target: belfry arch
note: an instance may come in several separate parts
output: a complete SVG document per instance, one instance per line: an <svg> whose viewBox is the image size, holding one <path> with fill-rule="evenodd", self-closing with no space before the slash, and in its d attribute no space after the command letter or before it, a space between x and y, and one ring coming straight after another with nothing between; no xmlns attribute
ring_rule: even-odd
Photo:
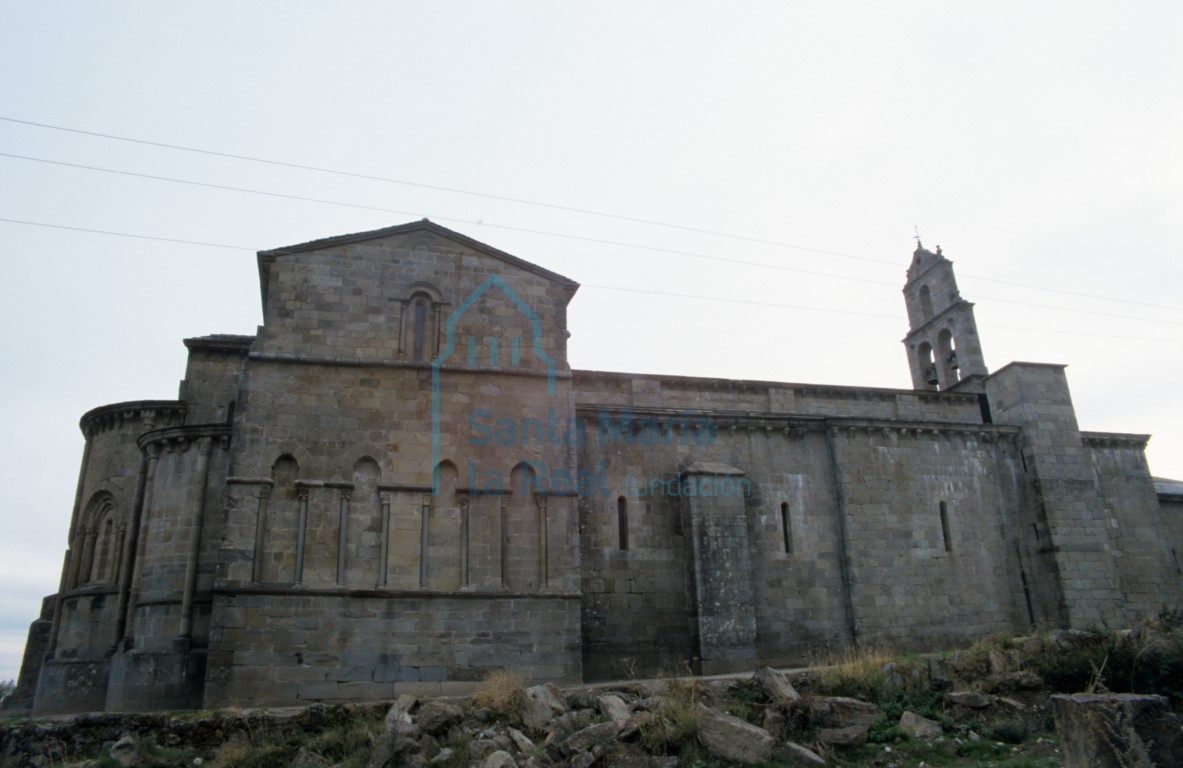
<svg viewBox="0 0 1183 768"><path fill-rule="evenodd" d="M909 319L909 331L904 340L914 388L925 390L943 390L966 386L967 379L978 381L988 374L978 336L972 303L962 298L958 290L951 262L944 257L939 246L934 253L918 245L907 273L908 278L903 291Z"/></svg>

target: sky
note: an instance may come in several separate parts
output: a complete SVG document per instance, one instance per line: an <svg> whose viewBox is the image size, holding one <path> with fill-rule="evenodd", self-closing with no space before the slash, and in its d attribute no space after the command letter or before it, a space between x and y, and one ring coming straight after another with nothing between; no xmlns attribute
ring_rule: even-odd
<svg viewBox="0 0 1183 768"><path fill-rule="evenodd" d="M78 418L93 407L121 401L174 398L186 364L182 338L215 333L253 334L261 321L255 251L427 218L582 283L569 309L570 361L575 368L910 389L903 339L908 330L901 290L916 237L953 260L962 295L974 303L985 358L992 371L1012 361L1064 363L1082 429L1153 435L1146 455L1156 476L1183 478L1183 110L1183 6L1176 2L735 2L203 2L0 2L0 371L0 484L0 680L16 677L27 626L58 582L83 445Z"/></svg>

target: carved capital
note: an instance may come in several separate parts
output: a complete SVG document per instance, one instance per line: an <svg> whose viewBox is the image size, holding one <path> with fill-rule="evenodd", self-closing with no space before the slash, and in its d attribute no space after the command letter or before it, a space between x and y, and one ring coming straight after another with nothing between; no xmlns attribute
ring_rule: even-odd
<svg viewBox="0 0 1183 768"><path fill-rule="evenodd" d="M385 506L388 506L392 503L393 495L389 493L380 493L380 503Z"/></svg>
<svg viewBox="0 0 1183 768"><path fill-rule="evenodd" d="M307 502L309 498L310 494L310 488L301 486L296 488L297 498L303 502Z"/></svg>

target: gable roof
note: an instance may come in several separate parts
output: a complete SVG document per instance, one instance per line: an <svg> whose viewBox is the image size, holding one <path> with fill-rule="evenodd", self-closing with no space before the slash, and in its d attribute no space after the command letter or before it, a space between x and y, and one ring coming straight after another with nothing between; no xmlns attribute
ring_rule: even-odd
<svg viewBox="0 0 1183 768"><path fill-rule="evenodd" d="M266 307L270 268L279 256L319 250L416 232L425 231L498 259L514 267L540 276L551 281L575 290L580 285L573 280L430 221L425 218L420 220L381 229L329 237L298 244L257 252L261 294Z"/></svg>

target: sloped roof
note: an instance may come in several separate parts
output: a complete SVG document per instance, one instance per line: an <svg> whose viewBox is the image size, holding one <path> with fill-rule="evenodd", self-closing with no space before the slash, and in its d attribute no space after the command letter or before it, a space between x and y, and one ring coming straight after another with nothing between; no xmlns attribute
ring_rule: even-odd
<svg viewBox="0 0 1183 768"><path fill-rule="evenodd" d="M1161 478L1153 478L1156 493L1160 496L1176 496L1183 497L1183 481Z"/></svg>
<svg viewBox="0 0 1183 768"><path fill-rule="evenodd" d="M425 219L381 229L329 237L269 250L257 252L262 298L265 307L267 300L267 287L269 283L269 271L276 258L284 255L315 251L342 245L362 242L421 231L426 231L502 261L514 267L543 277L553 282L575 289L580 285L573 280L430 221Z"/></svg>

